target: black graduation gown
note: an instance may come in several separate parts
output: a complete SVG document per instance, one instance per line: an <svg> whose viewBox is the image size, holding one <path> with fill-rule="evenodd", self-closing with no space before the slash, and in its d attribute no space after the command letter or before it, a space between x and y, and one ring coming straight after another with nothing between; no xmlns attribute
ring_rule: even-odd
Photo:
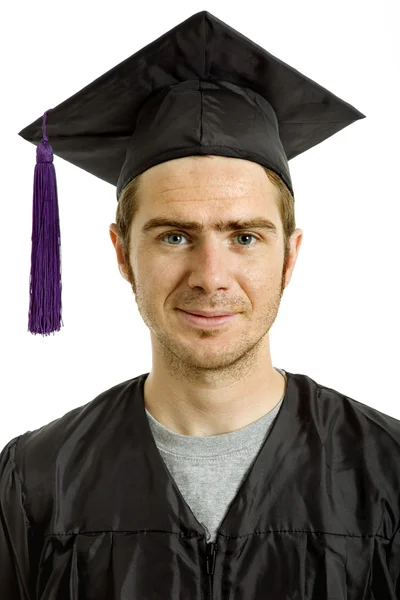
<svg viewBox="0 0 400 600"><path fill-rule="evenodd" d="M400 421L317 383L305 375L288 373L284 401L265 441L222 522L215 544L206 543L206 532L185 501L159 453L144 410L143 386L148 373L117 385L47 425L10 440L0 455L1 496L0 563L1 600L230 600L400 600Z"/></svg>

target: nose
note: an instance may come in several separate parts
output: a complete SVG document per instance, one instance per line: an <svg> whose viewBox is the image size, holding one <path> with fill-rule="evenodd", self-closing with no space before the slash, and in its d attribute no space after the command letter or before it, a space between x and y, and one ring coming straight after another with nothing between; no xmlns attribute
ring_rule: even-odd
<svg viewBox="0 0 400 600"><path fill-rule="evenodd" d="M216 290L222 288L228 288L231 275L231 261L228 261L229 250L223 246L220 239L216 238L210 238L198 243L191 256L188 268L190 272L188 283L192 287L200 287L204 289L207 294L211 294Z"/></svg>

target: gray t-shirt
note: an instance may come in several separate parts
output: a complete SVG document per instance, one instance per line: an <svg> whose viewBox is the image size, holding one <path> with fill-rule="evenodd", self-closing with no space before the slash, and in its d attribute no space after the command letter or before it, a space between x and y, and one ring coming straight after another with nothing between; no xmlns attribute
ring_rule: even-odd
<svg viewBox="0 0 400 600"><path fill-rule="evenodd" d="M270 411L260 419L238 430L225 434L207 437L199 437L185 436L172 431L161 424L145 409L156 445L168 469L186 502L199 522L210 532L206 542L215 542L217 532L228 509L259 452L280 409L284 394L279 403ZM276 369L286 378L285 370Z"/></svg>

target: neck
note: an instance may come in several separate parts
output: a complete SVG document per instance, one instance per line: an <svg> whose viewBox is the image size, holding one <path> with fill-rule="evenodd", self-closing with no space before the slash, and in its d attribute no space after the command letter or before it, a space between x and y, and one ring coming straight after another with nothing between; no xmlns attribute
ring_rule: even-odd
<svg viewBox="0 0 400 600"><path fill-rule="evenodd" d="M177 380L174 375L160 377L155 370L151 371L144 384L144 397L146 410L160 423L172 431L185 436L206 437L228 433L244 427L260 419L277 405L284 395L286 387L286 378L270 365L266 365L257 376L253 373L247 378L218 383L209 381Z"/></svg>

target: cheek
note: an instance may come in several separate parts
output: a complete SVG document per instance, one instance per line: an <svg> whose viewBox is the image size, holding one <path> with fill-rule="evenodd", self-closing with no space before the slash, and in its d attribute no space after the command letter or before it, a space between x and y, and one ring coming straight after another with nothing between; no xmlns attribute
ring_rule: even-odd
<svg viewBox="0 0 400 600"><path fill-rule="evenodd" d="M257 290L273 289L281 279L282 268L282 264L279 262L278 257L264 256L260 259L247 266L243 269L243 275L253 289Z"/></svg>

